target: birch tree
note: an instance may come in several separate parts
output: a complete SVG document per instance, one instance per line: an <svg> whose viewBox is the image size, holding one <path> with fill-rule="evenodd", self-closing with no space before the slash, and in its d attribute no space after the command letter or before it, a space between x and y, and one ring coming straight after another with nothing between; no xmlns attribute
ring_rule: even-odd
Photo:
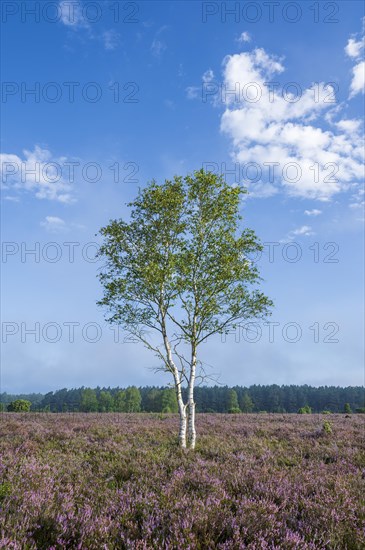
<svg viewBox="0 0 365 550"><path fill-rule="evenodd" d="M128 205L130 212L130 220L113 220L99 231L103 239L99 254L104 261L99 275L104 294L98 304L107 309L107 321L120 326L136 341L141 343L158 357L159 365L156 370L162 370L170 374L176 393L179 415L179 445L194 449L196 441L194 389L197 379L204 377L204 367L199 354L202 343L215 334L227 333L249 319L265 318L269 313L272 303L257 287L261 280L256 264L249 259L263 248L253 230L241 227L240 203L245 189L228 185L221 176L201 170L185 177L177 176L160 184L153 181L138 192L136 199ZM187 390L185 400L182 390L184 386Z"/></svg>

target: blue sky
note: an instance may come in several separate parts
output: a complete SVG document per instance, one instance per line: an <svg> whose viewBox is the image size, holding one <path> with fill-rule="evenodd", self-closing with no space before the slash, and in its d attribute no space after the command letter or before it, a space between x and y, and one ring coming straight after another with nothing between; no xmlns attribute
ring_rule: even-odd
<svg viewBox="0 0 365 550"><path fill-rule="evenodd" d="M2 350L1 391L48 391L63 387L168 383L168 378L152 372L157 360L139 345L114 341L115 336L95 303L102 293L96 278L98 263L93 260L97 232L110 218L126 216L126 204L146 182L185 174L206 165L226 175L227 181L244 183L251 193L243 205L244 223L255 230L265 245L262 257L258 259L266 291L276 304L269 326L259 326L204 343L201 356L225 384L280 383L352 385L364 383L363 296L364 261L363 252L363 188L364 12L362 2L281 2L276 7L260 2L75 2L38 2L38 13L29 13L35 2L3 2L2 7L2 224ZM235 5L234 15L224 11Z"/></svg>

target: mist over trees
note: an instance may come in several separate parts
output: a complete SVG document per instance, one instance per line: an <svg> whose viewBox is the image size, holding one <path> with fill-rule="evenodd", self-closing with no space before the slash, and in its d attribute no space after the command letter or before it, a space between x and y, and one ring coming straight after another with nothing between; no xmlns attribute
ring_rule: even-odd
<svg viewBox="0 0 365 550"><path fill-rule="evenodd" d="M358 412L365 407L365 388L360 386L343 388L331 386L313 387L306 385L279 386L280 385L253 385L249 387L236 386L232 388L227 386L197 387L195 391L197 412L228 413L249 413L254 412L283 413L296 413L301 409L315 413L326 411L337 413L345 413ZM32 403L31 411L70 412L139 412L172 413L179 412L174 388L144 386L139 388L132 386L127 388L85 388L63 389L45 394L32 394L12 395L5 393L0 394L0 410L9 410L9 403L22 399Z"/></svg>

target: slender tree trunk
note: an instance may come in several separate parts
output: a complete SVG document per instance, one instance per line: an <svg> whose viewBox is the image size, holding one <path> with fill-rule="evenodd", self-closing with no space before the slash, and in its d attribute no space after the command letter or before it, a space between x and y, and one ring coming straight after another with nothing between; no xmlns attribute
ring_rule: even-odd
<svg viewBox="0 0 365 550"><path fill-rule="evenodd" d="M169 368L173 375L174 379L179 411L180 420L179 433L179 444L181 448L186 448L187 425L187 415L186 410L187 406L185 405L182 397L181 384L181 380L179 376L179 372L174 362L171 350L171 346L164 326L163 331L163 336L164 344L167 356L167 361Z"/></svg>
<svg viewBox="0 0 365 550"><path fill-rule="evenodd" d="M195 347L193 347L192 356L188 389L188 440L189 448L194 449L196 441L195 416L195 411L194 390L196 371L196 352Z"/></svg>
<svg viewBox="0 0 365 550"><path fill-rule="evenodd" d="M180 394L180 398L178 395L179 418L180 419L179 432L179 446L182 448L186 448L187 444L186 440L187 432L187 421L186 406L183 402L181 395Z"/></svg>

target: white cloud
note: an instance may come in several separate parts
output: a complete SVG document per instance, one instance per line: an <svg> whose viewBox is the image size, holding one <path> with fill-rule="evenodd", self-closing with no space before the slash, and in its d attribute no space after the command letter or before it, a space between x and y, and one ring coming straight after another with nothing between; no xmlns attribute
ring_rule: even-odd
<svg viewBox="0 0 365 550"><path fill-rule="evenodd" d="M186 90L187 98L191 100L194 99L198 98L200 93L201 93L201 88L200 88L196 86L190 86L186 88Z"/></svg>
<svg viewBox="0 0 365 550"><path fill-rule="evenodd" d="M243 31L240 36L237 40L237 41L243 43L241 42L246 42L246 43L251 41L251 37L249 33L247 31Z"/></svg>
<svg viewBox="0 0 365 550"><path fill-rule="evenodd" d="M362 61L353 67L352 71L353 77L352 75L352 80L350 86L350 99L356 95L360 92L364 94L365 88L365 61Z"/></svg>
<svg viewBox="0 0 365 550"><path fill-rule="evenodd" d="M83 27L85 28L89 26L83 15L80 2L71 1L67 0L61 0L59 3L59 7L60 19L62 23L69 27L74 29L78 28Z"/></svg>
<svg viewBox="0 0 365 550"><path fill-rule="evenodd" d="M305 210L304 213L305 215L310 216L317 216L321 214L322 212L321 210L317 209L314 209L310 210Z"/></svg>
<svg viewBox="0 0 365 550"><path fill-rule="evenodd" d="M352 69L352 78L350 86L350 93L349 98L353 97L359 93L364 93L365 85L365 62L362 58L362 52L365 46L365 35L364 31L365 27L365 18L363 18L363 25L362 36L357 40L355 35L349 39L345 49L346 54L352 59L356 60L356 65Z"/></svg>
<svg viewBox="0 0 365 550"><path fill-rule="evenodd" d="M205 71L202 76L202 80L204 83L208 83L212 81L214 78L214 72L210 69L206 71Z"/></svg>
<svg viewBox="0 0 365 550"><path fill-rule="evenodd" d="M40 225L46 229L46 231L53 233L61 233L65 231L66 229L66 225L64 220L58 217L54 216L46 216L45 221L40 222Z"/></svg>
<svg viewBox="0 0 365 550"><path fill-rule="evenodd" d="M329 102L328 98L334 97L327 85L320 83L303 90L297 97L284 95L279 86L276 90L267 84L272 77L284 71L283 61L261 49L254 49L253 51L227 56L223 64L223 90L236 90L236 94L222 94L221 102L225 108L221 118L221 130L232 140L232 159L243 166L249 163L257 163L262 171L260 183L273 185L282 191L291 195L328 201L336 193L347 190L358 183L363 177L363 152L358 134L359 126L357 121L345 121L337 126L338 133L322 129L317 121L330 108L334 116L333 102Z"/></svg>
<svg viewBox="0 0 365 550"><path fill-rule="evenodd" d="M22 160L18 155L4 153L0 155L0 171L2 187L6 189L16 189L35 193L36 198L41 199L55 200L59 202L66 203L74 202L72 195L72 188L68 176L69 172L66 169L66 163L68 159L64 157L58 158L53 157L49 150L36 146L33 151L23 150L24 157Z"/></svg>
<svg viewBox="0 0 365 550"><path fill-rule="evenodd" d="M164 32L168 29L168 26L164 25L158 29L152 42L151 47L151 51L154 56L158 58L160 58L164 52L167 48L167 46L165 42L159 38L158 37Z"/></svg>
<svg viewBox="0 0 365 550"><path fill-rule="evenodd" d="M7 196L4 197L4 201L5 200L12 202L19 202L19 197L7 195Z"/></svg>
<svg viewBox="0 0 365 550"><path fill-rule="evenodd" d="M102 38L105 50L110 51L116 49L119 44L120 38L120 36L115 30L111 29L106 31L102 34Z"/></svg>
<svg viewBox="0 0 365 550"><path fill-rule="evenodd" d="M364 47L364 38L358 41L352 38L350 38L345 48L345 51L348 56L352 58L358 58L361 53L361 51Z"/></svg>
<svg viewBox="0 0 365 550"><path fill-rule="evenodd" d="M278 242L282 243L286 243L290 242L299 237L306 237L310 236L315 235L315 233L312 229L311 226L305 225L304 225L290 231L285 238L282 239Z"/></svg>
<svg viewBox="0 0 365 550"><path fill-rule="evenodd" d="M351 134L356 133L360 130L362 123L363 122L359 119L344 119L337 122L336 121L335 126L341 130L342 130L347 133Z"/></svg>
<svg viewBox="0 0 365 550"><path fill-rule="evenodd" d="M194 99L198 99L196 98L202 97L203 90L204 88L204 84L208 84L212 82L214 79L214 73L212 69L209 69L203 73L202 78L202 84L199 88L199 86L188 86L186 89L187 98L191 100Z"/></svg>
<svg viewBox="0 0 365 550"><path fill-rule="evenodd" d="M297 236L303 235L305 236L309 236L314 234L311 227L306 225L304 225L292 231L291 232L292 235Z"/></svg>
<svg viewBox="0 0 365 550"><path fill-rule="evenodd" d="M151 50L152 54L156 57L160 57L165 50L166 50L166 46L165 43L157 39L154 39L151 45Z"/></svg>

